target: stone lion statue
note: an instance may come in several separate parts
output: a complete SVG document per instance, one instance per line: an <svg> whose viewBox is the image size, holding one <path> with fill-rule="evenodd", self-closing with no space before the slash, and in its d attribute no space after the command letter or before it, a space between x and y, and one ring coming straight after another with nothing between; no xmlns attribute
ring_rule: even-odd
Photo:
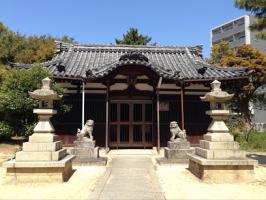
<svg viewBox="0 0 266 200"><path fill-rule="evenodd" d="M93 141L93 136L92 134L94 125L94 121L90 119L88 120L87 120L84 126L81 130L79 129L77 129L77 135L79 139L83 139L85 137L87 137L85 138L90 140L88 141Z"/></svg>
<svg viewBox="0 0 266 200"><path fill-rule="evenodd" d="M185 130L181 130L179 127L177 122L176 121L172 121L171 123L170 121L170 131L172 135L170 139L171 141L175 141L179 139L179 138L182 139L186 139L186 132Z"/></svg>

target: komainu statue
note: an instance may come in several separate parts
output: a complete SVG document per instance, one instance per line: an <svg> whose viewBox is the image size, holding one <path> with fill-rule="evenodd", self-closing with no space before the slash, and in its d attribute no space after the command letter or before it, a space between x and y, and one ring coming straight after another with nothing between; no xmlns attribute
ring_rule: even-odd
<svg viewBox="0 0 266 200"><path fill-rule="evenodd" d="M90 119L88 120L87 120L84 126L81 130L79 128L77 131L77 135L78 139L83 139L91 141L93 141L93 136L92 134L94 126L94 121Z"/></svg>
<svg viewBox="0 0 266 200"><path fill-rule="evenodd" d="M171 123L170 121L170 131L172 135L170 139L172 141L176 141L180 138L181 139L186 139L186 132L185 130L181 130L179 127L177 122L176 121L172 121Z"/></svg>

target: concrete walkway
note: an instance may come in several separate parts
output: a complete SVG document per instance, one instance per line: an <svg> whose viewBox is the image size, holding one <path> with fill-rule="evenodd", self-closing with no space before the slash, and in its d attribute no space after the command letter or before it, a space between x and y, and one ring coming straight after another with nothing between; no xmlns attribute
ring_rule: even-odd
<svg viewBox="0 0 266 200"><path fill-rule="evenodd" d="M90 196L90 199L96 199L107 200L111 199L118 200L122 200L131 199L129 200L138 199L165 199L161 191L152 163L151 156L149 155L120 155L118 156L111 156L112 160L108 168L106 173L102 179L98 183L92 196Z"/></svg>

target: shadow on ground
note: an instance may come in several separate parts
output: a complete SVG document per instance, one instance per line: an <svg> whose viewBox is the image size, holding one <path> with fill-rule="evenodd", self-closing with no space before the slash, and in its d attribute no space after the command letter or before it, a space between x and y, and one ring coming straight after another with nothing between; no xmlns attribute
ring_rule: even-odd
<svg viewBox="0 0 266 200"><path fill-rule="evenodd" d="M258 164L265 165L266 165L266 155L262 155L254 153L250 153L252 154L249 154L246 156L252 159L256 160L260 163Z"/></svg>
<svg viewBox="0 0 266 200"><path fill-rule="evenodd" d="M69 176L64 179L64 182L68 182L73 175L77 170L76 169L72 169L71 174L70 172Z"/></svg>

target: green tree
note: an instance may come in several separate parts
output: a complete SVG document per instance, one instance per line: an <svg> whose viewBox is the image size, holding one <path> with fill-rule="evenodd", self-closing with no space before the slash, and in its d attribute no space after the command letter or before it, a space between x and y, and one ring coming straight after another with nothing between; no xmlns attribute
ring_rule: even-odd
<svg viewBox="0 0 266 200"><path fill-rule="evenodd" d="M231 50L228 42L223 40L219 43L213 45L212 47L211 54L210 63L215 64L220 63L221 59L226 56L232 55L233 53L233 51Z"/></svg>
<svg viewBox="0 0 266 200"><path fill-rule="evenodd" d="M54 49L55 47L54 40L61 40L65 42L76 42L72 37L64 36L61 38L54 38L48 35L36 36L26 36L19 33L16 33L8 29L4 24L0 22L0 136L25 135L31 134L36 120L36 115L32 113L32 109L39 104L28 95L28 91L33 91L39 87L42 79L50 75L47 70L47 68L37 66L37 63L43 62L51 59L54 54ZM31 63L36 63L36 66L28 70L10 69L9 62ZM60 115L70 110L70 106L65 104L62 100L56 104ZM53 88L61 95L64 89L57 84L53 84Z"/></svg>
<svg viewBox="0 0 266 200"><path fill-rule="evenodd" d="M34 108L38 107L38 102L29 96L28 91L33 91L41 86L41 80L46 77L50 75L45 67L35 66L27 70L23 70L15 69L9 70L8 74L4 78L0 90L0 132L2 127L2 129L9 130L10 136L17 135L26 136L32 133L32 129L37 120L36 115L32 112ZM55 84L53 84L53 88L60 94L64 93L63 92L62 88ZM68 111L69 109L65 104L61 103L61 111L63 106L64 111ZM9 127L9 129L6 128Z"/></svg>
<svg viewBox="0 0 266 200"><path fill-rule="evenodd" d="M256 17L257 21L253 24L251 24L250 29L253 30L258 31L263 31L261 32L257 35L262 39L266 39L266 31L264 31L266 28L266 0L235 0L235 5L237 8L244 9L247 11L249 11Z"/></svg>
<svg viewBox="0 0 266 200"><path fill-rule="evenodd" d="M255 102L259 100L263 102L263 96L265 99L265 95L262 96L256 92L259 87L266 84L266 56L259 51L253 48L249 45L241 45L238 49L233 55L224 56L220 62L221 65L227 67L248 67L254 71L250 76L249 80L243 83L243 87L239 89L240 88L234 88L234 85L230 86L230 90L235 93L235 96L233 104L236 109L241 112L243 122L246 126L247 130L251 128L251 114L249 108L249 102Z"/></svg>
<svg viewBox="0 0 266 200"><path fill-rule="evenodd" d="M55 45L54 40L62 40L63 42L67 42L74 43L75 41L74 39L68 36L64 36L60 38L55 38L51 36L47 35L35 36L26 36L19 33L16 33L8 29L4 24L0 22L0 64L8 65L9 62L30 63L28 64L36 63L40 63L49 60L53 57L54 53Z"/></svg>
<svg viewBox="0 0 266 200"><path fill-rule="evenodd" d="M141 34L140 35L137 28L130 28L129 31L128 30L126 34L124 34L122 39L115 39L117 45L118 44L135 45L146 45L150 42L152 38L148 36L145 36ZM154 43L153 45L155 45Z"/></svg>
<svg viewBox="0 0 266 200"><path fill-rule="evenodd" d="M16 54L21 48L22 50L22 38L24 37L17 33L15 33L8 29L4 24L0 22L0 64L7 64L9 60L10 61L14 60Z"/></svg>

